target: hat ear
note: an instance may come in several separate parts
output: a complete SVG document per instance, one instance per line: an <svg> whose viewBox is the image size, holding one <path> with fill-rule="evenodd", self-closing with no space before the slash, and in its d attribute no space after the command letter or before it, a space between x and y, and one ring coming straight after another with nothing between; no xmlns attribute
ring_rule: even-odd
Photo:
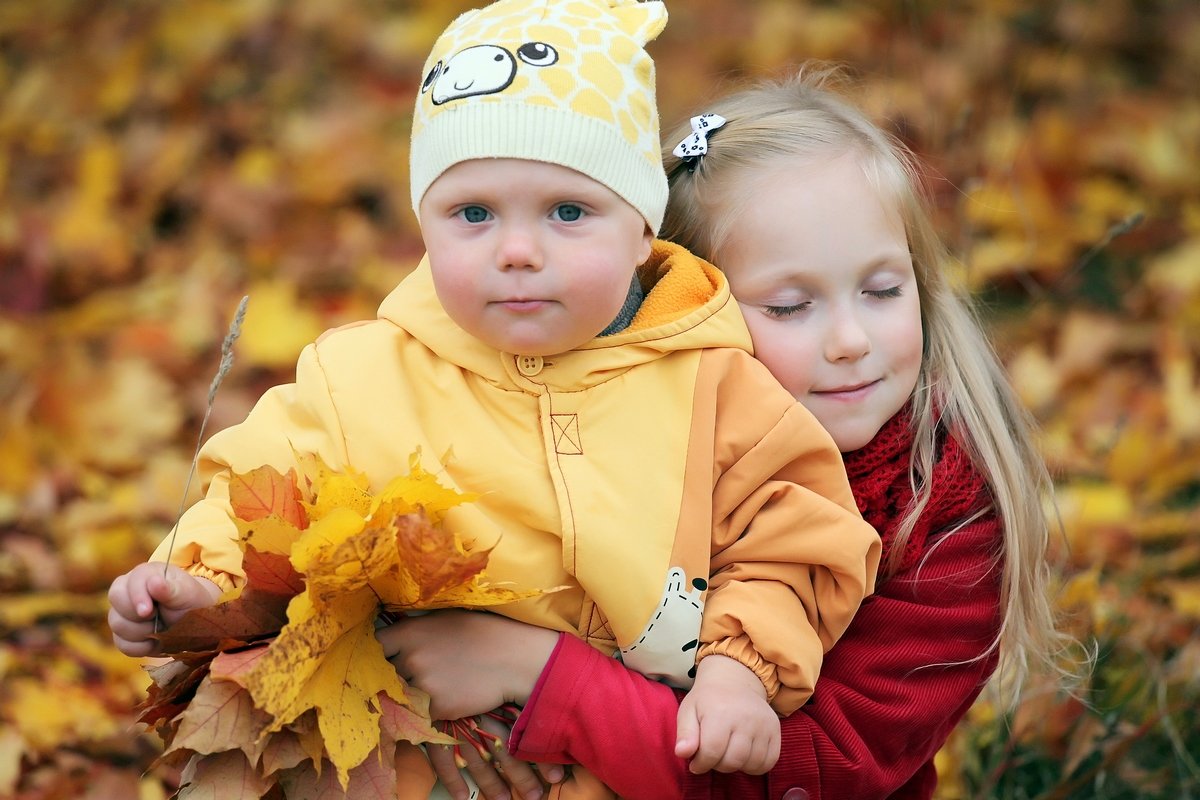
<svg viewBox="0 0 1200 800"><path fill-rule="evenodd" d="M483 9L476 8L465 11L458 16L445 28L445 32L456 30L480 14Z"/></svg>
<svg viewBox="0 0 1200 800"><path fill-rule="evenodd" d="M611 13L618 21L620 29L643 44L652 40L663 30L667 22L667 11L664 3L659 0L609 0L612 4Z"/></svg>

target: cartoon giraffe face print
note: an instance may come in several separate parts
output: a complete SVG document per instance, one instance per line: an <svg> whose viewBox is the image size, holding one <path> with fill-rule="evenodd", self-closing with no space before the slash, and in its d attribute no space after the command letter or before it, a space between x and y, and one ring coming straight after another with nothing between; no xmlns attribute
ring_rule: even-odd
<svg viewBox="0 0 1200 800"><path fill-rule="evenodd" d="M423 81L421 92L432 92L432 103L436 106L457 99L500 92L510 86L517 73L518 60L533 67L545 67L557 62L559 55L557 49L548 43L533 41L521 45L514 54L502 46L489 44L468 47L454 55L445 62L439 61L433 66Z"/></svg>

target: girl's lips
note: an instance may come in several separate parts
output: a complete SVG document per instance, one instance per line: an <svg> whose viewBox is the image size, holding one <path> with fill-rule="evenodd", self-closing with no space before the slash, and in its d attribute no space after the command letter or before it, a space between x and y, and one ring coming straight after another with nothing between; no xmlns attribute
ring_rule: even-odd
<svg viewBox="0 0 1200 800"><path fill-rule="evenodd" d="M840 387L822 390L812 390L812 394L825 398L837 400L856 400L866 395L879 381L878 380L856 385Z"/></svg>

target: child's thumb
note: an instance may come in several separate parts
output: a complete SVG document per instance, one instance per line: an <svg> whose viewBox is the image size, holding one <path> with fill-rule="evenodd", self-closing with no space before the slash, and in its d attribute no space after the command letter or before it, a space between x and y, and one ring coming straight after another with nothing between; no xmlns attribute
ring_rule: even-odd
<svg viewBox="0 0 1200 800"><path fill-rule="evenodd" d="M699 724L694 714L688 713L680 713L677 722L677 729L675 749L675 754L678 758L687 759L692 757L697 751L699 747Z"/></svg>
<svg viewBox="0 0 1200 800"><path fill-rule="evenodd" d="M181 582L180 576L174 575L168 575L165 579L165 593L159 600L159 604L164 607L174 609L186 604L187 600L187 585Z"/></svg>

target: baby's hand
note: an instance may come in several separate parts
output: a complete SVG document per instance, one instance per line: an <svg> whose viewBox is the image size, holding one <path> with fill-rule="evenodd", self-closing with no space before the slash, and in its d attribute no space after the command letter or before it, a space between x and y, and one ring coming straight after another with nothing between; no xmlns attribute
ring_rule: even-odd
<svg viewBox="0 0 1200 800"><path fill-rule="evenodd" d="M108 620L115 644L120 651L131 656L143 656L155 654L159 648L158 642L150 637L156 632L156 617L164 627L170 627L190 609L213 605L221 594L220 588L211 581L190 575L177 566L147 561L115 579L109 591L110 608Z"/></svg>
<svg viewBox="0 0 1200 800"><path fill-rule="evenodd" d="M766 773L774 766L779 757L781 737L779 718L767 703L765 690L760 680L751 670L735 660L722 655L711 655L700 661L694 686L681 703L677 725L676 756L690 759L689 770L697 775L712 769L722 772Z"/></svg>

